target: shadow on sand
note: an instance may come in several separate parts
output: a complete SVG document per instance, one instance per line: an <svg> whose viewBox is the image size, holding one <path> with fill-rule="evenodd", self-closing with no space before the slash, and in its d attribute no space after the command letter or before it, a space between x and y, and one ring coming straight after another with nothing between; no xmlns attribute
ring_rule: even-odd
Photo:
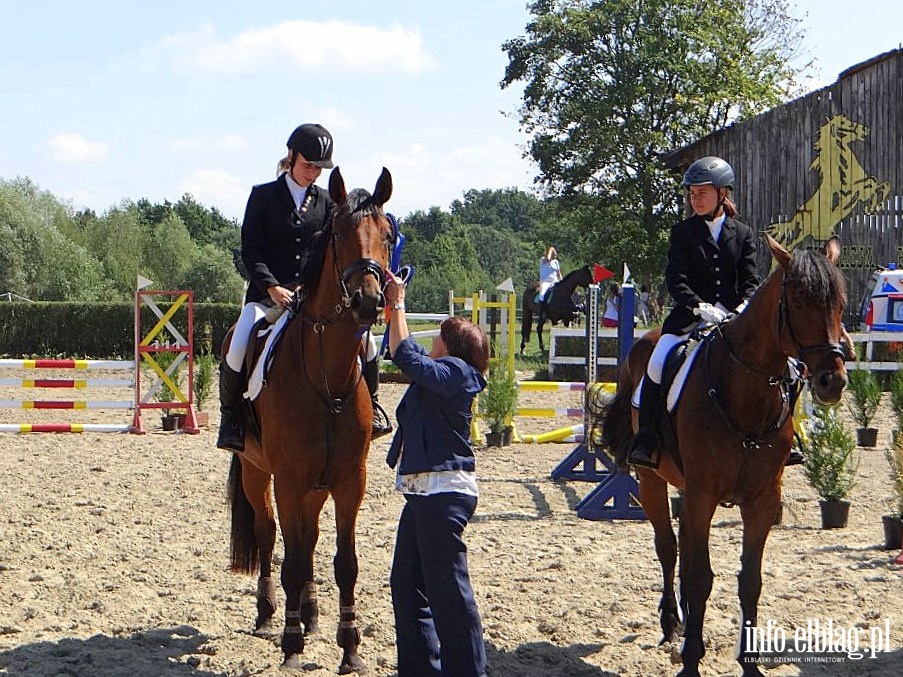
<svg viewBox="0 0 903 677"><path fill-rule="evenodd" d="M206 671L197 667L203 662L207 637L191 626L154 629L122 637L98 635L85 639L64 638L57 641L36 642L16 647L0 653L0 669L5 675L26 677L76 677L126 675L130 677L174 677L191 675L197 677L222 677L223 673Z"/></svg>

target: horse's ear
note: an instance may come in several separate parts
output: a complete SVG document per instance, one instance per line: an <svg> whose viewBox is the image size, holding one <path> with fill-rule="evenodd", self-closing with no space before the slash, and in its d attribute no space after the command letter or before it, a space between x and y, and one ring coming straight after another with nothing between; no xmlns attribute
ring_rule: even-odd
<svg viewBox="0 0 903 677"><path fill-rule="evenodd" d="M785 268L788 266L792 258L792 254L770 235L766 232L764 233L767 243L772 254L781 266Z"/></svg>
<svg viewBox="0 0 903 677"><path fill-rule="evenodd" d="M392 178L390 173L384 166L380 175L377 181L372 198L375 204L381 206L386 203L390 199L392 192Z"/></svg>
<svg viewBox="0 0 903 677"><path fill-rule="evenodd" d="M836 235L832 235L826 242L823 248L822 252L832 263L837 264L839 263L841 252L841 247L840 238Z"/></svg>
<svg viewBox="0 0 903 677"><path fill-rule="evenodd" d="M329 193L334 202L339 203L343 203L347 198L347 194L343 178L341 175L339 167L337 165L330 174L329 183Z"/></svg>

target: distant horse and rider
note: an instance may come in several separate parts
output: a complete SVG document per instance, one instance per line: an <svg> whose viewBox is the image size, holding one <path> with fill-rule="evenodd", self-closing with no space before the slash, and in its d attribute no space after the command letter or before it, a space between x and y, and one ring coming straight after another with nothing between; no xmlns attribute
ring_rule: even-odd
<svg viewBox="0 0 903 677"><path fill-rule="evenodd" d="M838 402L847 383L844 361L842 316L846 300L844 278L836 264L840 249L828 249L827 254L799 249L791 253L766 234L777 267L755 293L744 312L707 333L681 367L669 367L674 381L684 380L679 399L663 386L665 414L658 434L660 449L658 468L636 466L640 502L653 527L655 548L662 571L662 596L658 607L664 642L677 642L683 633L681 677L698 677L698 665L704 655L703 620L714 580L708 547L712 518L719 504L738 504L743 524L742 550L738 589L741 610L738 660L744 677L761 677L757 647L751 646L748 628L758 626L757 608L762 586L763 550L781 501L781 477L794 440L793 404L804 382L817 403L830 404ZM636 342L620 372L615 399L595 408L594 425L601 425L603 443L624 470L637 424L637 411L631 402L660 332L655 329ZM672 528L668 501L668 484L685 491L677 539ZM680 595L676 596L674 581L679 552Z"/></svg>
<svg viewBox="0 0 903 677"><path fill-rule="evenodd" d="M521 306L522 316L520 354L523 354L533 329L534 315L536 318L536 333L540 351L545 352L543 333L544 326L547 321L554 325L560 322L567 326L573 323L583 311L583 304L575 301L575 293L578 287L585 288L594 281L594 265L588 265L576 269L565 275L561 281L551 286L543 298L536 300L540 286L539 282L528 285L523 293Z"/></svg>
<svg viewBox="0 0 903 677"><path fill-rule="evenodd" d="M337 643L343 650L339 673L367 671L358 651L361 638L355 606L355 588L358 570L354 528L365 491L367 457L371 439L373 408L361 368L362 339L383 310L385 273L398 232L382 209L392 192L391 174L384 168L372 195L362 188L347 192L338 167L329 177L329 195L337 205L326 231L327 247L320 275L300 309L290 318L273 350L265 386L252 404L259 434L247 433L244 452L233 454L228 484L231 503L231 570L258 574L256 630L269 628L277 608L275 584L272 577L273 552L276 538L275 499L285 550L280 576L286 599L281 643L285 667L300 668L306 635L317 632L319 625L314 553L319 534L319 514L330 495L335 505L336 551L333 563L339 593Z"/></svg>

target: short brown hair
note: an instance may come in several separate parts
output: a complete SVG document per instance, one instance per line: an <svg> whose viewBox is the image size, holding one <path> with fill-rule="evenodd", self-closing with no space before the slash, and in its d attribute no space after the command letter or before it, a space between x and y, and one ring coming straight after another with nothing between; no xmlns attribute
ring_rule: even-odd
<svg viewBox="0 0 903 677"><path fill-rule="evenodd" d="M482 328L463 317L453 316L443 321L440 327L440 335L451 356L458 357L477 369L482 373L487 373L489 362L489 344L485 333Z"/></svg>

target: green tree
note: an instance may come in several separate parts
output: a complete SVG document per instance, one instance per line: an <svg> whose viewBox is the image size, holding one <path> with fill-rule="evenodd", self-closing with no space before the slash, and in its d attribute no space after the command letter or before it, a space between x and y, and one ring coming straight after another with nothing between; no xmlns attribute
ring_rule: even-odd
<svg viewBox="0 0 903 677"><path fill-rule="evenodd" d="M419 210L414 212L400 220L400 227L406 237L415 236L427 241L431 241L440 233L447 232L453 227L455 222L450 215L437 206L433 206L426 212Z"/></svg>
<svg viewBox="0 0 903 677"><path fill-rule="evenodd" d="M104 275L120 300L131 299L134 294L137 275L145 270L152 269L154 258L152 250L148 245L150 239L147 227L142 223L138 210L130 202L124 202L120 206L113 208L88 225L87 238L89 251L100 253Z"/></svg>
<svg viewBox="0 0 903 677"><path fill-rule="evenodd" d="M464 192L464 201L456 200L451 203L451 213L463 223L485 225L499 230L505 229L521 234L529 234L542 222L544 214L542 202L534 196L514 188L497 190L485 189L481 190L471 189Z"/></svg>
<svg viewBox="0 0 903 677"><path fill-rule="evenodd" d="M723 0L717 3L700 3L695 0L537 0L528 7L533 17L523 35L502 45L510 60L500 86L524 83L520 120L521 129L531 136L529 152L541 171L538 181L550 195L590 194L599 204L597 211L606 218L591 229L599 242L610 238L606 228L620 229L643 238L634 241L631 269L661 270L666 241L661 234L674 222L683 200L677 181L662 168L661 156L733 122L768 109L794 93L797 76L809 68L792 66L802 33L783 0Z"/></svg>
<svg viewBox="0 0 903 677"><path fill-rule="evenodd" d="M199 244L204 244L212 242L216 234L224 230L237 228L235 221L227 219L214 207L208 209L199 203L189 194L184 194L180 200L172 207L185 225L193 240Z"/></svg>
<svg viewBox="0 0 903 677"><path fill-rule="evenodd" d="M105 289L98 260L82 245L67 238L66 233L78 237L79 231L66 206L48 192L40 190L30 179L18 179L11 182L0 182L0 241L4 242L0 250L0 292L11 292L35 300L93 300L99 298Z"/></svg>
<svg viewBox="0 0 903 677"><path fill-rule="evenodd" d="M243 281L233 266L231 255L210 244L205 244L196 249L187 270L185 271L179 288L193 290L195 302L215 302L240 304L243 299Z"/></svg>
<svg viewBox="0 0 903 677"><path fill-rule="evenodd" d="M196 255L196 247L184 223L174 211L170 211L162 220L153 227L148 244L150 249L145 256L145 268L152 277L158 288L171 289L183 289L182 282Z"/></svg>

